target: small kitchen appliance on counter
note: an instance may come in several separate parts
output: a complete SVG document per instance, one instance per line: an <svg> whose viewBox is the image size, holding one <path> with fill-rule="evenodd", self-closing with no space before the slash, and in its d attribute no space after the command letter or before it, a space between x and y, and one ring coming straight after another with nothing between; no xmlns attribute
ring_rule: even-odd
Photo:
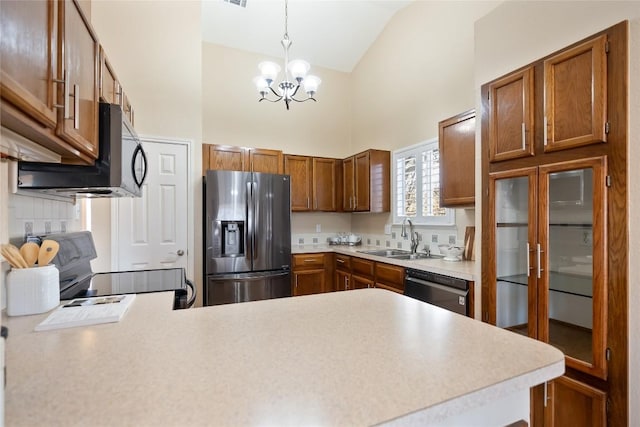
<svg viewBox="0 0 640 427"><path fill-rule="evenodd" d="M97 256L92 236L89 231L77 232L56 234L46 236L47 239L59 242L59 252L52 261L59 271L60 300L65 300L84 297L104 296L122 294L133 294L153 292L174 291L174 309L182 309L191 307L195 301L195 289L193 285L186 277L184 268L156 269L114 272L92 273L90 261ZM192 296L188 297L189 288Z"/></svg>

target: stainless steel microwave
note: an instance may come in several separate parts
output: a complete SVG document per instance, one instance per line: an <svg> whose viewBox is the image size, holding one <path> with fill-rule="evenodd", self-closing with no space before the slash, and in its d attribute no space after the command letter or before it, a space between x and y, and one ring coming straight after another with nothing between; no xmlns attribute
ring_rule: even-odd
<svg viewBox="0 0 640 427"><path fill-rule="evenodd" d="M142 188L147 172L147 159L137 134L123 112L121 106L116 104L100 103L99 110L99 155L94 165L70 165L55 163L32 162L20 161L18 165L18 189L62 196L91 197L141 197Z"/></svg>

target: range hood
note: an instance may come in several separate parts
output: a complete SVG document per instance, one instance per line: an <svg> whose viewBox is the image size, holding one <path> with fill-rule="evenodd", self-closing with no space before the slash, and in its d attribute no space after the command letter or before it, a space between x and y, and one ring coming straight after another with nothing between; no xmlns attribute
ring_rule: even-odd
<svg viewBox="0 0 640 427"><path fill-rule="evenodd" d="M24 194L23 190L56 196L83 197L140 197L147 170L146 156L138 137L119 105L101 103L99 113L99 156L94 165L72 165L53 163L18 161L17 188Z"/></svg>

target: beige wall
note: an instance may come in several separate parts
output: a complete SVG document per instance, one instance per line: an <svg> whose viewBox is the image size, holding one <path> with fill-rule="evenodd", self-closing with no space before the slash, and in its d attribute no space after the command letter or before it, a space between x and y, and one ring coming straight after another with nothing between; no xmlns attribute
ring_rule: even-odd
<svg viewBox="0 0 640 427"><path fill-rule="evenodd" d="M630 94L629 165L637 165L640 158L640 10L638 2L589 1L585 2L513 2L507 1L477 22L475 27L476 51L475 74L475 87L478 94L480 85L563 47L626 19L631 19L630 60L631 67L630 80ZM636 309L640 299L640 288L638 284L640 269L636 261L640 256L640 189L630 184L629 278L629 321L630 367L629 371L630 401L629 420L633 425L640 417L640 379L640 312ZM640 172L637 167L629 169L628 183L640 182ZM480 209L476 211L476 236L480 231ZM480 107L480 98L476 96L476 106ZM478 202L480 193L478 186L476 193Z"/></svg>
<svg viewBox="0 0 640 427"><path fill-rule="evenodd" d="M201 2L176 0L158 1L127 1L93 1L91 11L92 23L121 82L134 107L136 131L142 135L191 140L193 165L191 180L192 191L190 215L196 218L196 225L200 220L200 205L202 118L202 60L201 37ZM98 263L93 267L99 270L110 270L110 233L110 200L100 200L93 203L93 231L99 256ZM190 275L198 281L201 260L200 251L193 249L201 246L200 233L194 233L191 229L190 248Z"/></svg>
<svg viewBox="0 0 640 427"><path fill-rule="evenodd" d="M344 157L353 154L350 149L350 118L351 104L349 92L350 74L313 66L311 72L323 79L316 96L319 102L292 103L289 111L285 109L284 102L270 103L266 101L258 102L259 95L252 81L259 73L257 66L261 61L272 60L282 64L282 58L272 58L203 42L202 48L203 76L202 92L203 112L203 141L207 143L278 149L286 153L333 157ZM292 56L296 54L294 41ZM274 40L274 45L280 41Z"/></svg>

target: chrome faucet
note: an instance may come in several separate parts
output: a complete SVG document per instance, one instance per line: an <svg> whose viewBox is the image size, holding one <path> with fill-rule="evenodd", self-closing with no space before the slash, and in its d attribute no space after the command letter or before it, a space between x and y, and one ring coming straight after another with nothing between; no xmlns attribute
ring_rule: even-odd
<svg viewBox="0 0 640 427"><path fill-rule="evenodd" d="M406 222L409 221L410 227L410 228L412 227L412 223L411 222L408 218L404 218L403 222L402 223L401 232L400 236L404 238L408 237L406 230Z"/></svg>
<svg viewBox="0 0 640 427"><path fill-rule="evenodd" d="M411 235L411 253L416 253L419 242L419 237L418 232L412 232Z"/></svg>
<svg viewBox="0 0 640 427"><path fill-rule="evenodd" d="M419 237L417 232L414 233L413 224L409 218L404 218L402 225L401 233L400 236L407 239L408 235L406 229L406 222L410 223L409 224L409 232L411 240L411 253L416 253L418 245Z"/></svg>

